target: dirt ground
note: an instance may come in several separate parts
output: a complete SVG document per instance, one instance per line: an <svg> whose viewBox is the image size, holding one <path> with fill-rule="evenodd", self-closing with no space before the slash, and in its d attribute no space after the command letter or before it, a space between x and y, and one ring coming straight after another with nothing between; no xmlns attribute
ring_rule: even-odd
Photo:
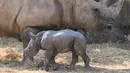
<svg viewBox="0 0 130 73"><path fill-rule="evenodd" d="M86 52L91 59L90 66L93 68L90 70L84 69L84 64L81 58L79 56L79 61L76 65L75 70L70 71L65 68L65 65L68 65L71 61L71 54L70 52L62 54L59 54L56 58L56 62L61 64L61 65L58 71L51 71L47 72L43 70L41 70L37 67L36 66L28 67L23 67L19 66L20 62L22 58L22 43L17 40L18 39L11 38L7 38L3 37L5 38L0 38L0 73L130 73L130 45L128 44L123 44L111 43L97 44L93 44L87 45L87 50ZM42 56L39 57L39 55L42 55L43 51L41 50L35 57L35 61L37 62L41 62L40 61L45 58Z"/></svg>

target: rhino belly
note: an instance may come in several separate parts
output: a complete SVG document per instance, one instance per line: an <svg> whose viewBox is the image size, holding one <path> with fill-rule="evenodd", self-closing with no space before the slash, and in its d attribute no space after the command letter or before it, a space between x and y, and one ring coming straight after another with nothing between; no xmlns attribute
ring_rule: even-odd
<svg viewBox="0 0 130 73"><path fill-rule="evenodd" d="M53 40L54 46L58 53L64 53L70 51L72 48L73 50L73 42L74 38L72 36L66 35L62 34L64 35L57 35L53 36Z"/></svg>

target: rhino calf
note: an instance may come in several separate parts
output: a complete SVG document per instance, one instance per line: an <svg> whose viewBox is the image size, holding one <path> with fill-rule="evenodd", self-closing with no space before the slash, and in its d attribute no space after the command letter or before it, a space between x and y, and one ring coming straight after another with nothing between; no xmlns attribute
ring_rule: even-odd
<svg viewBox="0 0 130 73"><path fill-rule="evenodd" d="M69 29L65 29L63 30L55 31L51 30L39 32L37 35L35 35L31 32L28 32L28 36L30 37L30 41L28 45L24 51L24 56L23 61L27 58L31 59L32 61L33 59L33 57L38 53L39 49L42 49L46 51L45 54L46 59L45 60L44 65L45 63L45 70L48 71L49 69L49 64L53 63L53 68L56 69L57 67L55 60L54 60L57 54L59 53L63 53L71 51L72 53L72 61L69 68L74 69L75 64L78 62L78 55L81 56L85 64L85 68L89 68L90 66L89 67L90 58L87 56L86 51L86 40L85 38L81 33L73 31Z"/></svg>

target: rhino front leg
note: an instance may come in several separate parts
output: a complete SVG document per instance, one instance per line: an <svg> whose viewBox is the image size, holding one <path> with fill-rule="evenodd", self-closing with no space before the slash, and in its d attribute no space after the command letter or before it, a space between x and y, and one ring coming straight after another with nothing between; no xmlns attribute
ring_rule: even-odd
<svg viewBox="0 0 130 73"><path fill-rule="evenodd" d="M26 32L30 31L34 33L35 34L36 34L41 31L37 28L33 28L29 27L27 29L26 27L21 35L21 37L23 44L23 48L25 49L26 48L28 44L30 39L28 38Z"/></svg>
<svg viewBox="0 0 130 73"><path fill-rule="evenodd" d="M53 67L53 70L57 70L59 65L55 62L55 58L57 54L58 53L54 53L51 58L51 63Z"/></svg>
<svg viewBox="0 0 130 73"><path fill-rule="evenodd" d="M44 54L45 54L45 58L44 65L41 69L47 71L49 71L49 65L51 61L51 59L53 55L53 51L51 50L46 50Z"/></svg>

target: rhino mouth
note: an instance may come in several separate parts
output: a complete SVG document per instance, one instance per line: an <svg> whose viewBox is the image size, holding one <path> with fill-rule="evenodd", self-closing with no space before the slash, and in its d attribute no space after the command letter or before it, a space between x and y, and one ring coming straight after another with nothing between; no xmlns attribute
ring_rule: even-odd
<svg viewBox="0 0 130 73"><path fill-rule="evenodd" d="M32 66L34 64L33 59L33 58L24 57L21 62L20 65L23 66Z"/></svg>

